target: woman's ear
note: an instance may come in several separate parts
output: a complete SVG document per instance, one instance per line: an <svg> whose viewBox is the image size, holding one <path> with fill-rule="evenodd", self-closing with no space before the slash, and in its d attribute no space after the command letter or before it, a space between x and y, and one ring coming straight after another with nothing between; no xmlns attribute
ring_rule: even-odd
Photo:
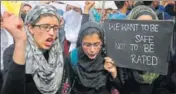
<svg viewBox="0 0 176 94"><path fill-rule="evenodd" d="M34 34L33 27L32 25L28 25L29 32L33 35Z"/></svg>

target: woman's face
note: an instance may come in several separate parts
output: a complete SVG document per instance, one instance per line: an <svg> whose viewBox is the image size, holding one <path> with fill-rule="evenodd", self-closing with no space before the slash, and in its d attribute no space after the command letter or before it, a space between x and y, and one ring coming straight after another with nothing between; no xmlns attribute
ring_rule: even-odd
<svg viewBox="0 0 176 94"><path fill-rule="evenodd" d="M41 17L39 21L35 24L31 26L30 27L30 31L33 36L33 37L36 42L37 46L41 49L47 50L50 49L50 48L54 42L57 36L59 29L59 24L58 19L54 16L44 16L46 17Z"/></svg>
<svg viewBox="0 0 176 94"><path fill-rule="evenodd" d="M23 13L28 13L31 9L32 8L28 5L27 5L23 6L23 7L21 11Z"/></svg>
<svg viewBox="0 0 176 94"><path fill-rule="evenodd" d="M85 36L82 41L82 47L85 54L91 59L95 59L97 55L98 55L100 51L102 46L102 42L99 36L97 35L99 34L93 33L95 34L87 35Z"/></svg>

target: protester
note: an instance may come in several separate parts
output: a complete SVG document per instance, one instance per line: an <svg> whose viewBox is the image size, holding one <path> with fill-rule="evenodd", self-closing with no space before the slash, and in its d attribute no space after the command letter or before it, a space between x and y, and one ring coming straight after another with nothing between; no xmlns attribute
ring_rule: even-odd
<svg viewBox="0 0 176 94"><path fill-rule="evenodd" d="M161 20L171 20L172 18L168 13L164 11L165 9L166 8L162 5L160 3L158 0L153 0L155 1L143 1L144 3L144 5L151 7L155 12L157 15L160 21Z"/></svg>
<svg viewBox="0 0 176 94"><path fill-rule="evenodd" d="M156 73L152 73L145 71L147 72L143 71L139 71L131 69L121 68L119 68L119 78L121 81L121 85L122 85L120 89L118 90L120 90L120 94L152 94L155 82L154 84L154 82L159 76L160 75ZM130 13L127 18L129 19L146 20L158 20L157 16L154 11L150 8L142 5L138 5L140 6L135 7Z"/></svg>
<svg viewBox="0 0 176 94"><path fill-rule="evenodd" d="M3 70L4 69L3 62L3 54L6 48L10 46L10 45L14 43L13 37L11 35L5 28L4 29L2 25L3 21L2 16L1 18L1 29L0 27L1 31L0 29L1 37L1 62L0 66L1 64L0 70Z"/></svg>
<svg viewBox="0 0 176 94"><path fill-rule="evenodd" d="M21 9L21 17L23 21L24 21L27 14L32 8L32 6L30 4L24 3Z"/></svg>
<svg viewBox="0 0 176 94"><path fill-rule="evenodd" d="M176 0L175 2L173 1L174 2L170 2L166 5L165 9L165 13L166 11L169 15L173 16L176 16Z"/></svg>
<svg viewBox="0 0 176 94"><path fill-rule="evenodd" d="M0 94L57 94L61 94L61 92L66 74L65 75L66 72L64 66L62 51L59 41L58 37L58 33L60 24L60 17L57 13L57 9L56 8L49 5L37 5L27 14L24 25L21 19L10 13L5 12L3 18L3 25L12 35L15 41L15 44L6 49L4 53L4 59L5 69L4 76L5 80L4 80L2 88L2 93Z"/></svg>
<svg viewBox="0 0 176 94"><path fill-rule="evenodd" d="M114 1L116 6L117 6L118 10L116 14L113 14L109 15L108 19L126 19L127 15L129 12L129 10L131 10L133 6L133 4L131 0L126 0L124 1Z"/></svg>
<svg viewBox="0 0 176 94"><path fill-rule="evenodd" d="M106 56L104 40L104 31L103 31L101 26L98 24L94 22L88 22L84 24L83 25L80 31L77 44L77 48L72 51L71 52L69 57L67 61L70 65L70 71L71 79L73 79L72 84L71 83L72 89L71 94L111 94L111 90L114 82L114 84L119 81L118 78L116 82L117 73L117 69L113 62L111 58L107 57Z"/></svg>
<svg viewBox="0 0 176 94"><path fill-rule="evenodd" d="M111 8L107 8L105 11L104 17L105 16L104 18L106 18L110 15L108 14L112 14L113 13L113 9Z"/></svg>
<svg viewBox="0 0 176 94"><path fill-rule="evenodd" d="M73 50L76 46L77 39L78 35L81 25L82 17L82 13L84 9L85 2L83 1L67 1L69 2L65 2L67 3L66 10L66 11L63 16L65 23L64 27L65 35L66 40L70 43L69 48L69 52Z"/></svg>
<svg viewBox="0 0 176 94"><path fill-rule="evenodd" d="M4 50L12 44L14 43L12 36L8 33L10 32L8 32L3 28L2 24L3 22L2 17L0 14L1 20L0 19L1 23L0 25L1 25L0 29L1 41L1 54L0 67L0 91L1 93L1 89L3 81L2 71L4 70L3 57Z"/></svg>
<svg viewBox="0 0 176 94"><path fill-rule="evenodd" d="M76 47L76 43L78 38L78 34L81 26L82 25L81 21L82 23L83 14L84 12L89 13L89 11L92 7L93 5L92 3L88 3L84 1L80 2L76 1L78 2L73 1L75 2L69 2L71 1L65 3L67 3L66 11L63 16L65 23L64 28L66 41L64 41L64 52L67 56L68 54L68 53Z"/></svg>
<svg viewBox="0 0 176 94"><path fill-rule="evenodd" d="M94 8L91 8L89 13L90 17L90 20L96 22L100 23L102 19L102 13L98 12L98 10Z"/></svg>

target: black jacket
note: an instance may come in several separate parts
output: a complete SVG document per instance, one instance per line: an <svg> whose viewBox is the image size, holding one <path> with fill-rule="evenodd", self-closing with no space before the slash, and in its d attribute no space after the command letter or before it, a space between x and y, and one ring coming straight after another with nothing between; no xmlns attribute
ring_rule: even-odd
<svg viewBox="0 0 176 94"><path fill-rule="evenodd" d="M4 55L4 70L3 75L4 80L2 88L2 93L0 94L41 94L38 90L32 78L32 75L26 74L25 73L25 65L19 65L14 62L12 58L14 50L14 45L11 45L10 47L5 50ZM64 86L64 82L66 81L66 69L68 68L63 68L65 69L64 71L62 85L60 89L59 89L57 94L61 94L62 90ZM65 64L64 67L66 67ZM47 58L46 56L45 58Z"/></svg>
<svg viewBox="0 0 176 94"><path fill-rule="evenodd" d="M75 73L75 72L71 63L71 59L69 54L68 58L67 58L65 63L67 63L69 68L69 74L71 89L70 87L71 93L72 94L111 94L111 91L114 90L118 90L118 86L119 88L118 84L120 83L118 78L120 77L116 77L114 80L111 76L111 74L110 74L106 77L108 78L107 81L106 85L101 87L98 89L86 87L79 83L79 81L78 80L80 79L77 79L78 77ZM87 22L89 22L89 15L87 14L83 14L82 23L81 23L82 25L86 23ZM85 31L83 30L87 28L82 26L81 27L81 31L80 29L79 35L81 34L82 30ZM78 43L80 42L78 39L77 44L77 48L80 44Z"/></svg>
<svg viewBox="0 0 176 94"><path fill-rule="evenodd" d="M124 84L122 84L122 80L123 79L119 78L120 80L121 83L119 83L121 86L121 88L119 88L120 94L156 94L155 90L156 92L156 90L159 86L161 82L159 79L161 79L161 77L159 77L151 84L143 84L139 83L135 80L133 74L132 76L132 71L134 70L128 69L127 68L126 75L128 79L127 78L124 82ZM122 75L123 74L119 74L119 77Z"/></svg>
<svg viewBox="0 0 176 94"><path fill-rule="evenodd" d="M93 88L89 88L82 85L77 82L78 78L77 80L77 75L75 75L75 72L71 63L70 57L67 58L65 63L67 63L69 68L69 73L68 71L69 75L69 80L70 78L69 82L71 87L70 90L71 92L69 93L74 94L112 94L110 93L114 90L118 90L120 81L118 75L114 80L111 75L110 73L108 76L108 78L106 86L104 86L97 90L98 89Z"/></svg>
<svg viewBox="0 0 176 94"><path fill-rule="evenodd" d="M169 63L169 68L168 75L167 76L163 76L162 79L159 80L162 82L159 83L160 85L158 89L157 88L157 93L155 94L175 94L176 92L176 56L174 56Z"/></svg>

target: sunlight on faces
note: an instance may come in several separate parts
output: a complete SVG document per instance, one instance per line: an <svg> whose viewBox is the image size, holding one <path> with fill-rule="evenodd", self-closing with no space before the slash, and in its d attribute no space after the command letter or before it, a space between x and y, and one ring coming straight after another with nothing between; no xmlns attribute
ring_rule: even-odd
<svg viewBox="0 0 176 94"><path fill-rule="evenodd" d="M151 16L149 15L142 15L138 17L137 20L153 20Z"/></svg>
<svg viewBox="0 0 176 94"><path fill-rule="evenodd" d="M85 54L91 59L95 59L96 57L99 53L101 49L102 42L99 36L97 35L99 34L93 33L95 34L87 35L85 36L82 41L82 47Z"/></svg>
<svg viewBox="0 0 176 94"><path fill-rule="evenodd" d="M30 31L33 36L33 37L36 42L37 46L41 49L47 50L50 49L50 48L54 42L57 36L57 33L59 33L53 30L55 29L51 28L50 30L46 31L41 30L41 28L37 26L32 27L31 25ZM59 22L57 18L54 16L44 16L46 17L41 17L40 19L35 25L47 24L51 26L59 26Z"/></svg>

